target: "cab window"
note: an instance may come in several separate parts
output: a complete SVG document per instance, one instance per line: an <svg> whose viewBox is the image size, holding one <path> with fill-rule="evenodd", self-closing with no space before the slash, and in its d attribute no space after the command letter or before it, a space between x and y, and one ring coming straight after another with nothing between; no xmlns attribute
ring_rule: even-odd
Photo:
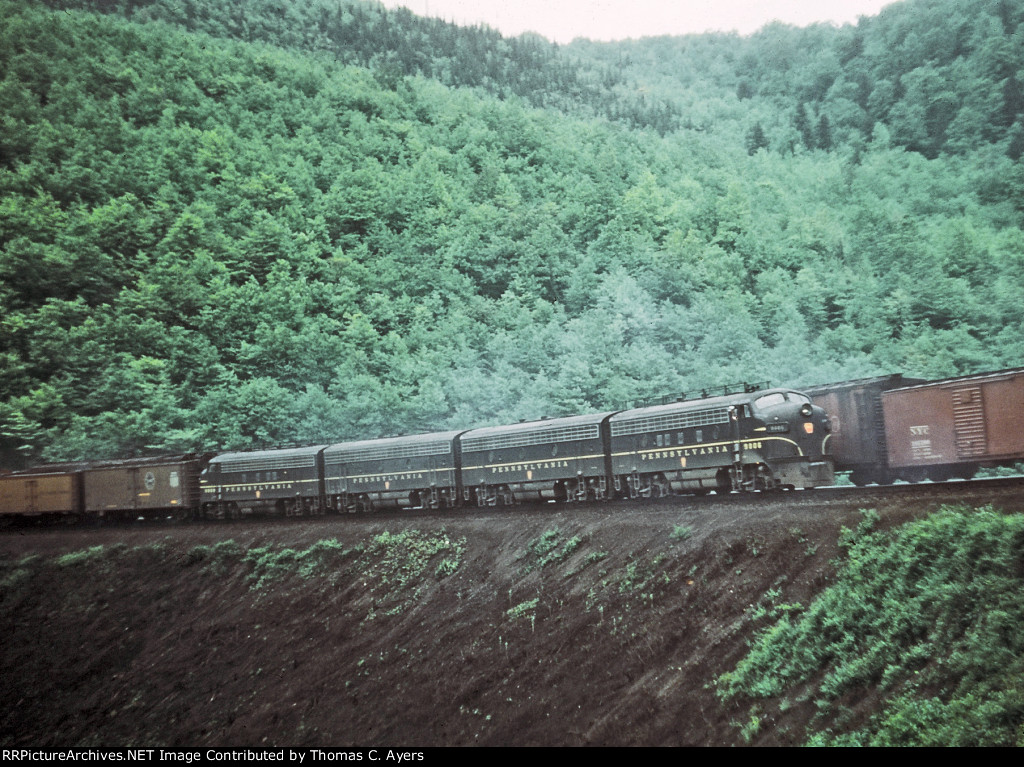
<svg viewBox="0 0 1024 767"><path fill-rule="evenodd" d="M760 397L754 401L754 407L759 410L776 407L785 403L785 394L777 392Z"/></svg>

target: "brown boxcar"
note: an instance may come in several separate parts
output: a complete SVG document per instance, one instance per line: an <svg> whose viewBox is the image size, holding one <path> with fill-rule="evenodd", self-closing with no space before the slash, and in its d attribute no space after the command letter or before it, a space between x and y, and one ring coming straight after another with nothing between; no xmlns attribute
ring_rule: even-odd
<svg viewBox="0 0 1024 767"><path fill-rule="evenodd" d="M821 407L830 416L831 432L826 438L824 452L834 458L836 472L850 472L850 480L859 485L873 482L884 483L890 481L881 393L889 390L924 383L924 379L905 378L901 373L802 388L816 406Z"/></svg>
<svg viewBox="0 0 1024 767"><path fill-rule="evenodd" d="M46 473L42 472L14 474L0 476L0 515L16 515L79 514L82 510L82 485L81 474L76 471L55 473Z"/></svg>
<svg viewBox="0 0 1024 767"><path fill-rule="evenodd" d="M899 478L914 481L926 478L941 480L956 476L971 477L978 466L991 466L1024 461L1024 367L998 372L941 380L921 385L884 392L882 398L890 470Z"/></svg>
<svg viewBox="0 0 1024 767"><path fill-rule="evenodd" d="M192 454L98 464L83 472L84 509L87 514L97 516L118 516L166 514L187 517L199 506L199 473L205 465L205 458Z"/></svg>

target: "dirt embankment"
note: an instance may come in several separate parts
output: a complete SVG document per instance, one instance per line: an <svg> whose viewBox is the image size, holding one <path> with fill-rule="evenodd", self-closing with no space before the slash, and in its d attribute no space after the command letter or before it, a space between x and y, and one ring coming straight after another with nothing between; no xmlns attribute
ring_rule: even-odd
<svg viewBox="0 0 1024 767"><path fill-rule="evenodd" d="M3 631L0 739L5 746L134 745L675 745L784 744L802 742L814 701L795 704L778 718L744 730L738 707L717 700L714 681L740 658L758 622L750 609L769 600L807 603L831 578L839 528L860 522L857 509L823 505L769 510L735 507L712 514L675 505L643 509L621 507L404 519L354 519L88 530L6 532L0 539L0 613ZM888 523L903 521L911 512L882 509Z"/></svg>

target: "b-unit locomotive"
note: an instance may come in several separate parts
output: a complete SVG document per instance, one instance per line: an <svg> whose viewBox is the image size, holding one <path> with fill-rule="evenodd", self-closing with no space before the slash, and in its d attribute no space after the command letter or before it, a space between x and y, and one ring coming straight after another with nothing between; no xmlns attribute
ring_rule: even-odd
<svg viewBox="0 0 1024 767"><path fill-rule="evenodd" d="M457 504L460 495L458 431L446 432L361 441L331 445L323 450L325 507L334 511L360 512L383 506L409 506L436 508L448 508Z"/></svg>
<svg viewBox="0 0 1024 767"><path fill-rule="evenodd" d="M56 513L103 516L133 516L147 514L205 517L236 517L252 513L303 514L361 512L384 508L441 508L501 506L546 501L565 503L664 496L678 493L737 492L814 487L833 483L833 467L821 450L830 419L803 394L789 389L758 390L744 386L742 391L646 407L483 428L304 447L75 466L67 470L12 474L0 478L0 514Z"/></svg>
<svg viewBox="0 0 1024 767"><path fill-rule="evenodd" d="M544 420L468 431L459 438L462 454L463 502L476 506L510 505L516 502L548 500L564 501L601 500L609 497L611 484L608 479L607 422L611 413L596 414Z"/></svg>
<svg viewBox="0 0 1024 767"><path fill-rule="evenodd" d="M200 474L200 515L233 517L245 512L275 512L287 515L300 515L321 509L324 495L322 454L325 446L320 446L248 452L232 452L214 456Z"/></svg>

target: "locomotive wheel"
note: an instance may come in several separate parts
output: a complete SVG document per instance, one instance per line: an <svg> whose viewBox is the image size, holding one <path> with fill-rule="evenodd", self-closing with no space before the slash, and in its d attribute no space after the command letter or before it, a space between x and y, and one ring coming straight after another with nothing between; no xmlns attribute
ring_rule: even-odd
<svg viewBox="0 0 1024 767"><path fill-rule="evenodd" d="M559 504L563 504L568 502L569 496L564 482L559 481L554 484L552 491L555 502Z"/></svg>
<svg viewBox="0 0 1024 767"><path fill-rule="evenodd" d="M775 483L773 479L771 471L766 466L758 465L754 470L753 475L750 480L747 480L743 483L753 492L767 492L775 487Z"/></svg>
<svg viewBox="0 0 1024 767"><path fill-rule="evenodd" d="M657 497L668 497L673 494L671 485L663 475L658 475L653 481L657 491Z"/></svg>
<svg viewBox="0 0 1024 767"><path fill-rule="evenodd" d="M716 475L716 494L720 495L729 494L732 490L732 481L730 471L724 468L718 471Z"/></svg>

